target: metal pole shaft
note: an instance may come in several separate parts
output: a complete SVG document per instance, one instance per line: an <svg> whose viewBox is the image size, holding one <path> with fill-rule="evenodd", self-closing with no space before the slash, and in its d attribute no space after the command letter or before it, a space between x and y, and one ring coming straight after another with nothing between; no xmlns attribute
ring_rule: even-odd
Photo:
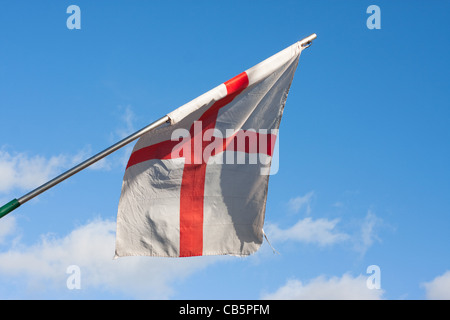
<svg viewBox="0 0 450 320"><path fill-rule="evenodd" d="M17 200L19 205L21 205L35 197L45 191L49 189L70 177L75 174L91 165L117 150L121 148L131 142L135 140L144 134L161 125L169 121L169 116L165 116L160 119L154 122L140 130L95 155L76 166L44 184L23 196Z"/></svg>

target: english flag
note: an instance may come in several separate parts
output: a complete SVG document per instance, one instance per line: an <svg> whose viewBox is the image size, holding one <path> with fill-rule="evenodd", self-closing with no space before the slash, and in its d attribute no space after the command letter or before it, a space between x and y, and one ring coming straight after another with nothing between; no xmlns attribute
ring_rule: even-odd
<svg viewBox="0 0 450 320"><path fill-rule="evenodd" d="M135 145L125 171L118 210L116 240L116 257L127 256L144 256L180 257L225 254L243 256L253 253L261 246L264 234L263 229L270 168L276 138L288 92L303 48L298 42L168 114L171 123L142 136Z"/></svg>

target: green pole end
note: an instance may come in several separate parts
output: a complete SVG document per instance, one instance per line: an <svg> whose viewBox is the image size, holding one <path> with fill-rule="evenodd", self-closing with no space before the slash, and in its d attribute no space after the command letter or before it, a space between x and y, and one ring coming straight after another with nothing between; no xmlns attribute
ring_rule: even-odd
<svg viewBox="0 0 450 320"><path fill-rule="evenodd" d="M14 199L0 208L0 218L4 217L6 215L21 205L17 199Z"/></svg>

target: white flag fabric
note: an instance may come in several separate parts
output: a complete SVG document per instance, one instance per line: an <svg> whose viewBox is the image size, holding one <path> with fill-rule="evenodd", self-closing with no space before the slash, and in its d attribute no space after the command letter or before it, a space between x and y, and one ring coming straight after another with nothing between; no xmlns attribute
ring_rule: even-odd
<svg viewBox="0 0 450 320"><path fill-rule="evenodd" d="M116 256L143 256L181 257L225 254L243 256L248 255L258 250L263 240L263 228L269 178L268 171L272 159L276 137L288 93L303 46L298 42L168 114L171 124L154 130L141 137L135 145L125 171L117 215Z"/></svg>

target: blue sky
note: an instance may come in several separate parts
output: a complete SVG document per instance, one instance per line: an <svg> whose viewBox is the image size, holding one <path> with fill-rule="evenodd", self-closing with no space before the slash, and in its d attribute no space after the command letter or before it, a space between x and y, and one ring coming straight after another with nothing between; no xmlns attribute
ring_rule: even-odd
<svg viewBox="0 0 450 320"><path fill-rule="evenodd" d="M125 148L20 207L0 221L0 299L143 299L303 299L307 298L428 299L450 298L450 246L448 231L450 223L450 140L449 24L450 1L227 1L52 1L5 2L0 9L0 197L2 204L19 197L72 166L311 33L319 35L311 47L303 51L289 95L280 129L280 165L278 173L270 178L266 212L265 230L277 255L266 242L257 253L247 258L207 257L168 259L130 257L113 260L115 222L123 175L130 147ZM81 30L68 30L66 7L74 4L81 8ZM367 6L374 4L381 8L381 29L367 29ZM68 266L79 265L81 289L67 288ZM378 265L381 289L367 288L368 266Z"/></svg>

